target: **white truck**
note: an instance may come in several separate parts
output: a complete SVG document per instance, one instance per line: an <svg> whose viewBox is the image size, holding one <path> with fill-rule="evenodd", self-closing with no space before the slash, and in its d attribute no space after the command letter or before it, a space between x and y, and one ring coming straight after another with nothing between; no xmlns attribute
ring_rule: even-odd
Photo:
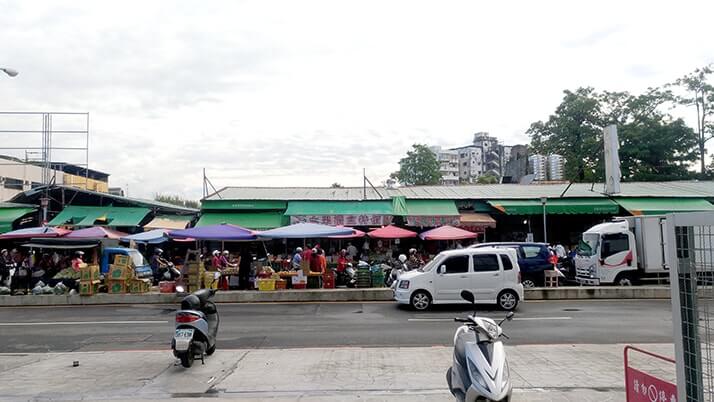
<svg viewBox="0 0 714 402"><path fill-rule="evenodd" d="M667 217L663 215L652 215L617 218L612 222L604 223L594 226L583 233L574 261L576 272L576 282L585 285L609 285L630 286L643 280L668 281L669 264L667 263L666 250Z"/></svg>

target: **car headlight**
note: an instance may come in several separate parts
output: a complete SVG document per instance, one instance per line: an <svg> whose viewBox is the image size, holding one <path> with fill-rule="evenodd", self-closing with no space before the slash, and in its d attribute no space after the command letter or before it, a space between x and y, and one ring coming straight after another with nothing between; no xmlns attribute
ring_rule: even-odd
<svg viewBox="0 0 714 402"><path fill-rule="evenodd" d="M490 389L486 383L486 382L482 375L478 370L473 362L469 359L467 359L467 364L469 372L473 380L481 386L481 387L490 392Z"/></svg>
<svg viewBox="0 0 714 402"><path fill-rule="evenodd" d="M399 282L399 286L397 286L401 289L409 289L410 281L406 280L403 280Z"/></svg>
<svg viewBox="0 0 714 402"><path fill-rule="evenodd" d="M496 339L498 336L498 327L496 324L486 321L484 321L484 328L488 334L492 339Z"/></svg>

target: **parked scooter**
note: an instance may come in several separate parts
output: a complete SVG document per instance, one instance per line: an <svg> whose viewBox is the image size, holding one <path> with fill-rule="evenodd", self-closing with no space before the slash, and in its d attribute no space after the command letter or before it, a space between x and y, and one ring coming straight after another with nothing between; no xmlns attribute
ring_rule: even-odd
<svg viewBox="0 0 714 402"><path fill-rule="evenodd" d="M356 287L357 280L356 277L356 272L351 263L348 263L344 271L342 272L336 271L336 286L338 287L345 286L349 288L353 288Z"/></svg>
<svg viewBox="0 0 714 402"><path fill-rule="evenodd" d="M176 311L175 326L175 332L172 344L173 355L181 360L182 367L191 367L196 357L205 363L204 359L206 355L212 355L216 349L216 340L219 323L219 317L216 306L210 299L216 294L214 289L201 289L185 297L181 303L181 310Z"/></svg>
<svg viewBox="0 0 714 402"><path fill-rule="evenodd" d="M509 312L505 318L497 324L494 320L484 317L479 317L474 314L465 319L455 318L456 322L465 323L455 332L453 362L446 374L447 383L452 394L461 402L488 401L510 401L512 390L509 368L503 345L499 337L509 338L502 330L501 325L504 321L513 319L513 312ZM473 304L475 299L473 293L464 289L460 296Z"/></svg>

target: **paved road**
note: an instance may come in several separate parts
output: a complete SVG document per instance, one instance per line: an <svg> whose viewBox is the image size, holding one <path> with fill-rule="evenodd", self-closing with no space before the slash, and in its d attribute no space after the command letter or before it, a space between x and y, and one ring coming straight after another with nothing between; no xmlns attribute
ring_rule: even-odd
<svg viewBox="0 0 714 402"><path fill-rule="evenodd" d="M420 313L401 308L391 302L377 303L234 304L220 304L221 324L219 332L219 349L360 346L419 346L450 345L456 325L451 319L469 312L462 306L437 307L432 311ZM0 352L53 352L76 351L151 350L168 348L172 334L174 306L162 305L137 305L133 306L96 306L0 308ZM668 300L629 300L595 301L561 301L527 302L521 305L514 321L504 325L506 333L512 337L508 344L561 344L672 343L671 309ZM503 317L503 312L482 306L479 313L493 317Z"/></svg>

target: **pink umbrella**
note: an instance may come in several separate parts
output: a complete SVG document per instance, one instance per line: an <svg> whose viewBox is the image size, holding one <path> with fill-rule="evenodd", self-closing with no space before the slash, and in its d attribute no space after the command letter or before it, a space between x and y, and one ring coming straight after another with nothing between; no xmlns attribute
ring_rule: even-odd
<svg viewBox="0 0 714 402"><path fill-rule="evenodd" d="M66 235L72 231L60 228L52 227L35 227L31 228L21 229L13 231L0 235L0 239L18 239L41 238L49 238L60 237Z"/></svg>
<svg viewBox="0 0 714 402"><path fill-rule="evenodd" d="M365 236L365 232L353 228L347 227L343 227L347 229L351 229L355 232L354 233L349 235L340 235L330 236L327 238L332 239L343 239L360 238ZM341 228L344 226L336 226Z"/></svg>
<svg viewBox="0 0 714 402"><path fill-rule="evenodd" d="M423 240L454 240L469 239L476 238L477 234L472 232L450 226L446 225L441 227L429 230L422 233L418 236Z"/></svg>
<svg viewBox="0 0 714 402"><path fill-rule="evenodd" d="M417 236L417 233L391 225L389 225L384 227L376 229L368 233L367 235L373 238L386 239L391 239L412 238Z"/></svg>
<svg viewBox="0 0 714 402"><path fill-rule="evenodd" d="M100 239L104 238L111 239L119 239L129 234L122 232L110 229L103 227L96 226L87 228L76 230L63 237L70 238L95 239Z"/></svg>

